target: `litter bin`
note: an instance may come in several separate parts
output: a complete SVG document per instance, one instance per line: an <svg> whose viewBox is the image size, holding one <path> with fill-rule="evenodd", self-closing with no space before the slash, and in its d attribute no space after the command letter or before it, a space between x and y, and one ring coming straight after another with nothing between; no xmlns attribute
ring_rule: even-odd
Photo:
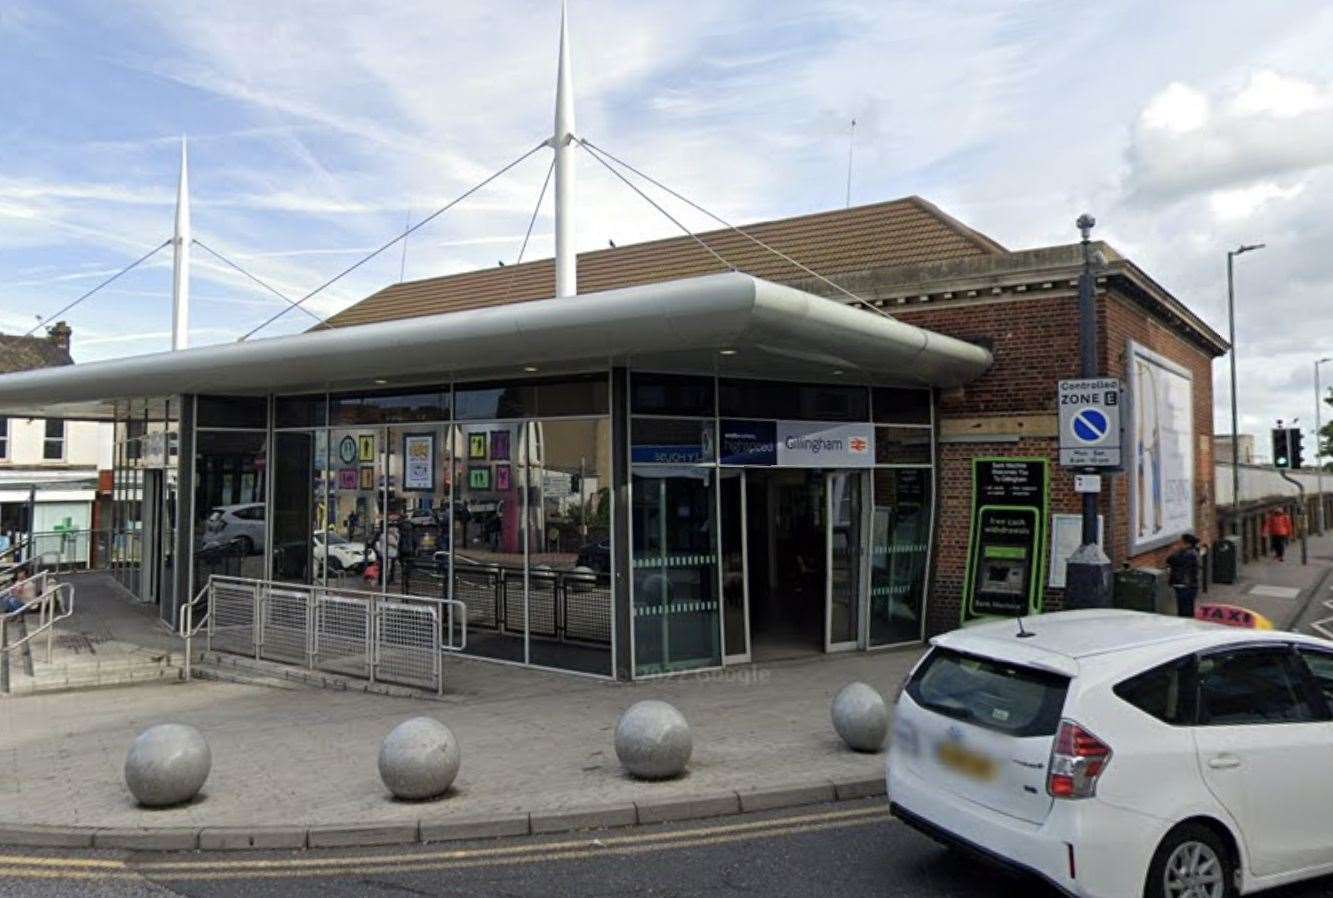
<svg viewBox="0 0 1333 898"><path fill-rule="evenodd" d="M1160 577L1157 571L1138 568L1127 568L1113 573L1113 588L1112 605L1116 608L1153 613L1157 611L1157 598Z"/></svg>
<svg viewBox="0 0 1333 898"><path fill-rule="evenodd" d="M1211 551L1212 565L1212 576L1213 582L1221 584L1234 584L1238 579L1239 537L1235 536L1228 536L1214 543Z"/></svg>

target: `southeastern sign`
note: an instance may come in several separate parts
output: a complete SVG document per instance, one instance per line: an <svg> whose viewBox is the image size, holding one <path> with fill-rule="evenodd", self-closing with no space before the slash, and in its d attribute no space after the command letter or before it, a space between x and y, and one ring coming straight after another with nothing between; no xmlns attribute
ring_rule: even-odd
<svg viewBox="0 0 1333 898"><path fill-rule="evenodd" d="M720 463L726 465L771 466L823 468L869 467L875 463L874 425L793 421L766 421L723 419L720 423Z"/></svg>
<svg viewBox="0 0 1333 898"><path fill-rule="evenodd" d="M1061 466L1081 468L1118 468L1122 465L1121 442L1121 383L1115 378L1060 379L1057 388Z"/></svg>
<svg viewBox="0 0 1333 898"><path fill-rule="evenodd" d="M1019 616L1041 612L1043 593L1043 552L1048 524L1049 464L1045 458L978 458L973 460L973 503L967 571L964 586L962 622L985 616Z"/></svg>

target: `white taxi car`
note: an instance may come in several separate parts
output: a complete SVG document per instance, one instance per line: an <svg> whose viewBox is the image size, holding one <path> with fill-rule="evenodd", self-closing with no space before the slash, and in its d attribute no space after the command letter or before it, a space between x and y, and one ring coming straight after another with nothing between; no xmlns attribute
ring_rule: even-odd
<svg viewBox="0 0 1333 898"><path fill-rule="evenodd" d="M1223 898L1333 872L1333 644L1294 633L1236 629L1189 620L1117 610L1067 612L981 624L939 636L905 682L896 706L886 786L893 815L936 839L1038 875L1066 894L1096 898Z"/></svg>

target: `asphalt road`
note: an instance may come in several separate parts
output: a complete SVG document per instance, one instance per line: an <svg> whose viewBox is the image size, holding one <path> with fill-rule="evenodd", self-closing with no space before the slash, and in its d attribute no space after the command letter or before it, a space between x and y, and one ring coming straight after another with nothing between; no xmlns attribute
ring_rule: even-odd
<svg viewBox="0 0 1333 898"><path fill-rule="evenodd" d="M859 896L931 898L1056 898L1051 890L949 852L886 816L882 799L673 825L560 836L376 850L169 854L6 852L0 855L0 896L31 898L144 898L245 896L249 898L362 898L366 896L580 896ZM1268 893L1275 898L1316 898L1333 892L1333 880Z"/></svg>

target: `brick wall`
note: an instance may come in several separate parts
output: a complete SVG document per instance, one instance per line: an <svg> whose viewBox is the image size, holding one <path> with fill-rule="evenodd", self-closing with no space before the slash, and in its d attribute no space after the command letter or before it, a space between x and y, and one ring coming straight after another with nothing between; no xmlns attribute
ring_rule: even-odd
<svg viewBox="0 0 1333 898"><path fill-rule="evenodd" d="M985 376L961 390L940 395L937 415L942 425L950 419L1046 415L1053 429L1056 412L1056 380L1078 376L1078 316L1076 295L1071 291L1003 297L984 301L899 308L893 312L904 321L964 339L985 342L995 353L995 365ZM970 523L972 458L999 455L1049 458L1051 465L1051 513L1079 514L1082 502L1072 487L1072 475L1058 466L1058 439L1052 436L1022 436L1018 439L989 442L941 442L938 455L938 506L930 599L927 611L927 632L933 634L959 625ZM1105 375L1126 378L1126 344L1129 337L1187 368L1192 373L1196 439L1195 456L1196 529L1202 539L1215 539L1212 476L1212 402L1210 354L1170 331L1134 302L1112 291L1099 296L1099 350ZM1098 506L1106 521L1106 550L1114 565L1160 566L1168 548L1127 559L1128 510L1127 475L1105 476ZM1062 603L1062 591L1046 589L1045 609L1058 610ZM1045 564L1039 574L1045 582L1049 568Z"/></svg>

